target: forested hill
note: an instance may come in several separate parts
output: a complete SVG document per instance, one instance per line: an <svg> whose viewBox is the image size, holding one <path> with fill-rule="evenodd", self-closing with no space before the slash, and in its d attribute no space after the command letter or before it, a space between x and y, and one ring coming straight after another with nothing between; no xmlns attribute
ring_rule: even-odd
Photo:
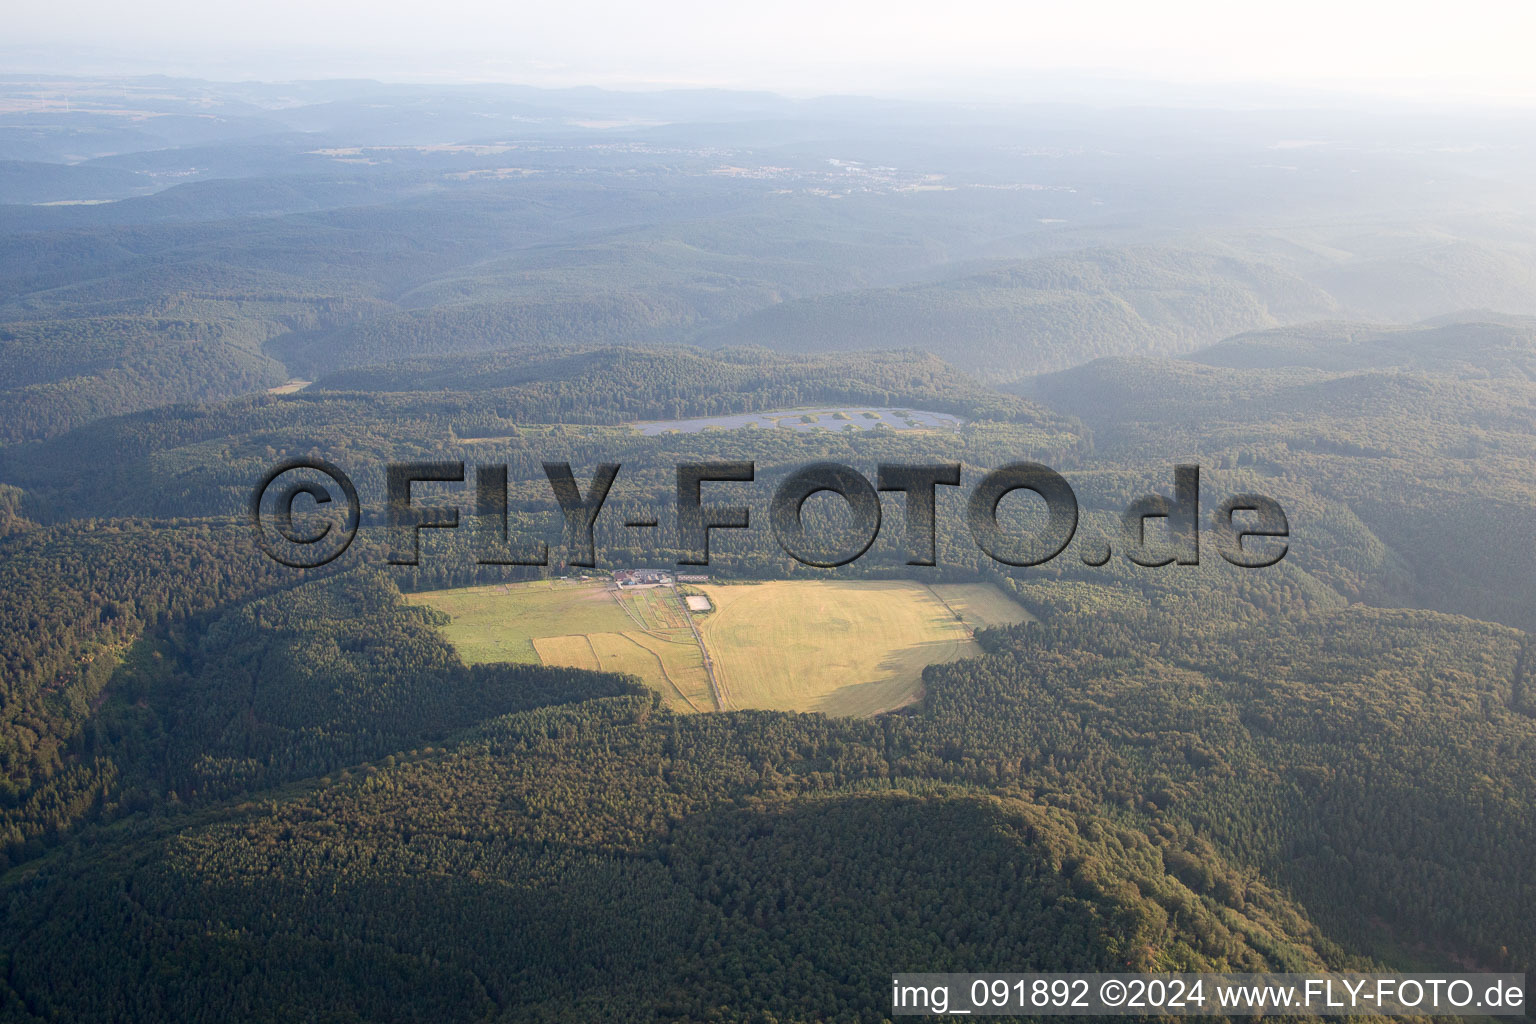
<svg viewBox="0 0 1536 1024"><path fill-rule="evenodd" d="M1336 513L1347 509L1385 556L1380 564L1405 564L1416 582L1410 590L1378 594L1375 600L1443 609L1533 628L1529 580L1536 577L1536 557L1529 540L1536 511L1536 462L1529 439L1536 431L1536 335L1530 320L1499 317L1389 329L1356 324L1289 329L1237 337L1183 360L1108 359L1021 385L1019 391L1048 406L1079 418L1093 431L1097 455L1110 460L1163 461L1180 457L1252 471L1273 491L1301 485Z"/></svg>
<svg viewBox="0 0 1536 1024"><path fill-rule="evenodd" d="M1536 376L1536 318L1483 312L1457 314L1414 325L1388 326L1353 322L1317 323L1238 335L1189 355L1189 360L1207 365L1247 369L1308 368L1331 372L1397 370L1460 377L1531 379Z"/></svg>
<svg viewBox="0 0 1536 1024"><path fill-rule="evenodd" d="M815 297L775 306L705 336L711 340L764 345L793 352L913 346L935 353L959 367L990 380L1009 380L1062 368L1101 356L1136 353L1179 353L1247 329L1321 317L1339 308L1326 292L1273 265L1195 252L1129 247L1049 256L936 283Z"/></svg>
<svg viewBox="0 0 1536 1024"><path fill-rule="evenodd" d="M754 442L765 465L859 450L919 457L923 447L961 450L980 444L1005 459L1028 452L1057 462L1086 450L1091 442L1079 425L1032 402L985 387L930 355L912 351L789 356L754 350L567 346L392 365L340 375L293 394L168 407L96 422L51 440L0 448L0 474L26 488L37 517L48 519L102 515L240 515L252 484L279 457L319 453L354 473L372 502L386 464L404 456L507 461L516 480L543 480L541 462L561 455L582 463L618 461L654 478L667 494L677 459L721 452L721 438L692 433L643 438L628 424L641 420L715 416L823 404L848 408L845 418L803 435L787 430L761 432ZM876 407L938 411L960 418L962 431L856 431L850 414Z"/></svg>
<svg viewBox="0 0 1536 1024"><path fill-rule="evenodd" d="M916 350L784 355L764 349L702 349L677 347L597 346L525 347L491 353L398 362L330 374L315 383L319 391L493 393L497 406L521 421L617 423L636 420L695 417L841 403L911 406L988 420L1040 420L1042 411L1019 398L987 388L933 355Z"/></svg>
<svg viewBox="0 0 1536 1024"><path fill-rule="evenodd" d="M286 368L260 350L259 341L279 328L228 319L140 316L109 316L0 324L0 443L61 435L79 425L126 412L177 403L223 398L265 390L285 380Z"/></svg>

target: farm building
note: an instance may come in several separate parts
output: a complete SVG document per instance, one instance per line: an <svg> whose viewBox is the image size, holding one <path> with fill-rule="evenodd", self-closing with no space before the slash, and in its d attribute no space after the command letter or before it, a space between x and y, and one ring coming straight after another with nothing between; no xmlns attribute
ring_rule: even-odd
<svg viewBox="0 0 1536 1024"><path fill-rule="evenodd" d="M672 580L671 575L665 571L645 569L633 569L629 570L618 570L613 573L613 578L616 584L621 587L665 585L671 584Z"/></svg>

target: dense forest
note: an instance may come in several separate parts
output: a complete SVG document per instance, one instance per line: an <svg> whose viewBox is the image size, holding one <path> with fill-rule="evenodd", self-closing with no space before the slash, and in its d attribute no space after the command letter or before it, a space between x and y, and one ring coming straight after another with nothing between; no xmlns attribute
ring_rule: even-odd
<svg viewBox="0 0 1536 1024"><path fill-rule="evenodd" d="M191 1019L232 1014L260 1019L352 1008L366 1018L582 1015L879 1018L881 994L867 983L896 955L955 970L984 954L1027 968L1294 969L1365 965L1360 949L1421 960L1454 955L1491 968L1515 968L1533 955L1527 872L1507 851L1530 842L1536 721L1521 689L1522 634L1430 613L1349 611L1274 619L1249 606L1243 622L1199 629L1182 613L1109 586L1077 593L1086 609L989 637L983 658L929 669L927 700L916 713L866 722L751 712L680 718L600 675L532 669L465 672L417 609L400 605L388 581L364 571L245 604L188 645L125 660L102 711L98 758L113 761L112 796L56 848L10 875L11 995L34 1014L110 1019L129 1007ZM191 956L200 970L146 978L116 955L122 929L147 936L139 957ZM64 982L46 966L65 954L61 946L92 985ZM445 968L431 1006L401 998ZM1251 670L1283 657L1284 677Z"/></svg>

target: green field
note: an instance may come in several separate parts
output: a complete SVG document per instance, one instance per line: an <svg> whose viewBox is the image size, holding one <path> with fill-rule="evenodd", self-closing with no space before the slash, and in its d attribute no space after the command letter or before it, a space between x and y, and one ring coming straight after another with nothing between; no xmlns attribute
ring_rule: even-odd
<svg viewBox="0 0 1536 1024"><path fill-rule="evenodd" d="M537 638L578 635L600 632L622 632L635 627L603 582L542 581L527 583L471 587L409 595L408 600L430 606L448 614L452 621L444 629L445 638L456 648L465 664L492 662L536 663L542 660L532 641Z"/></svg>
<svg viewBox="0 0 1536 1024"><path fill-rule="evenodd" d="M716 711L701 652L688 625L686 610L670 588L640 588L620 592L605 581L543 581L456 589L409 595L408 600L446 612L452 621L442 631L466 664L493 662L539 663L631 674L661 693L671 707L681 711Z"/></svg>
<svg viewBox="0 0 1536 1024"><path fill-rule="evenodd" d="M990 584L926 585L914 582L776 581L702 587L716 610L695 620L714 666L726 708L757 708L865 716L898 707L919 696L924 666L978 653L973 629L1024 622L1029 613ZM632 674L659 692L676 711L717 710L703 655L678 596L668 587L618 590L605 582L554 581L466 588L417 594L408 599L446 612L452 619L443 632L467 663L500 661L533 662Z"/></svg>

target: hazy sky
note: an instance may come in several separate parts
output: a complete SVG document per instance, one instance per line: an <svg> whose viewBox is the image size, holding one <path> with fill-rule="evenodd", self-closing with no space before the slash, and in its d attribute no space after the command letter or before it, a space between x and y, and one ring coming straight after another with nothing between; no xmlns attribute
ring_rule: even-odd
<svg viewBox="0 0 1536 1024"><path fill-rule="evenodd" d="M1536 99L1536 3L1531 0L1395 0L1386 3L1343 0L1110 0L994 3L977 0L778 0L750 3L739 0L545 0L535 3L482 0L251 0L237 5L213 0L37 0L7 5L5 59L18 71L110 69L272 77L363 74L390 79L496 79L548 84L664 84L763 87L793 93L836 91L1005 94L1020 78L1067 69L1109 76L1197 83L1246 82L1448 98L1471 96Z"/></svg>

